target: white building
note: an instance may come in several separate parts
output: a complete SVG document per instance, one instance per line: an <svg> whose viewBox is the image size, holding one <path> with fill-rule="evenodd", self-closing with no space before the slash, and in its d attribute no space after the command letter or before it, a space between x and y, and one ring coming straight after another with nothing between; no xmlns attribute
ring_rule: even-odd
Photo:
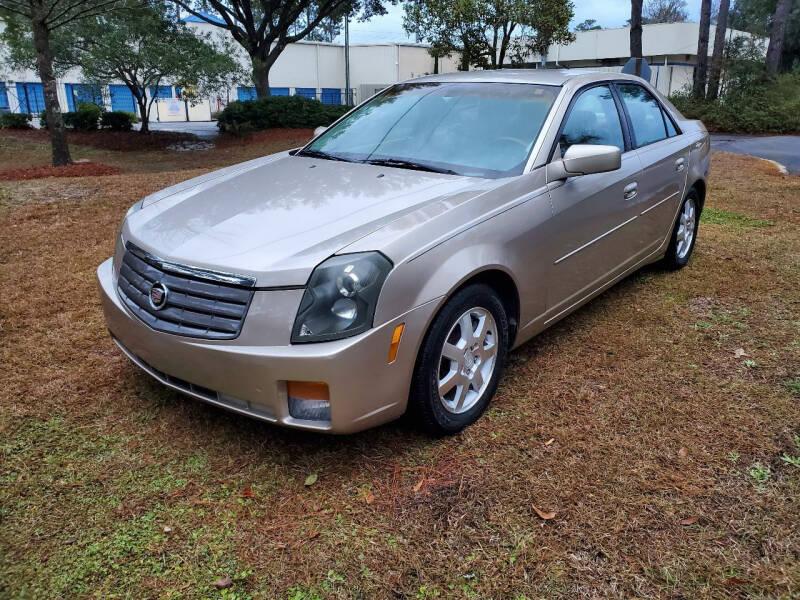
<svg viewBox="0 0 800 600"><path fill-rule="evenodd" d="M325 103L340 104L345 101L345 50L343 45L318 42L301 42L288 45L271 70L270 83L272 95L299 95L318 99ZM428 45L391 43L387 44L355 44L350 46L350 87L355 104L362 101L390 84L434 72L434 61L428 52ZM699 26L696 22L643 25L643 52L652 69L651 82L663 93L670 94L691 84L697 49ZM577 32L575 41L568 45L552 45L544 58L547 68L585 68L589 70L620 71L629 56L629 28L622 28ZM219 97L202 101L194 105L180 100L180 88L165 85L146 91L150 97L158 96L150 119L164 121L189 120L207 120L230 100L255 98L255 87L243 85L230 89ZM85 83L79 70L74 69L59 80L58 92L62 110L74 110L78 102L89 101L104 105L108 109L138 112L132 94L120 83L98 86ZM13 72L3 59L0 48L0 111L39 113L44 107L42 87L35 71ZM227 36L227 32L190 15L185 21L198 31ZM452 56L439 61L439 72L452 72L458 68L459 56ZM530 56L525 66L542 68L542 56ZM249 71L249 58L242 52L238 58ZM709 56L712 51L716 28L711 26ZM751 34L728 30L726 38Z"/></svg>
<svg viewBox="0 0 800 600"><path fill-rule="evenodd" d="M343 45L320 42L299 42L287 46L270 71L270 88L273 95L300 95L331 104L342 104L345 100L345 53ZM419 44L354 44L350 46L350 88L355 104L396 82L434 72L434 60L428 52L428 46ZM180 100L180 87L163 85L145 91L149 97L157 96L151 115L151 120L167 121L186 120L208 120L229 101L255 98L255 87L242 85L229 90L217 98L211 98L194 105ZM86 83L79 69L72 69L58 80L58 93L62 111L73 111L79 102L88 101L103 105L109 110L123 110L138 113L133 94L121 83L99 86ZM3 62L0 48L0 110L37 114L45 108L42 85L35 70L11 71L7 61ZM225 31L191 16L183 20L198 31L229 35ZM457 61L450 59L439 60L439 72L448 72L457 70ZM250 68L249 58L243 53L238 57L246 69Z"/></svg>
<svg viewBox="0 0 800 600"><path fill-rule="evenodd" d="M694 68L697 62L697 49L700 24L689 22L644 25L642 35L642 54L651 67L651 83L666 95L679 91L692 84ZM630 27L595 30L575 33L575 40L567 45L552 44L544 57L548 68L585 68L592 70L620 71L630 57ZM708 56L712 55L717 26L711 25L709 37ZM742 36L752 37L750 33L727 28L726 39ZM543 58L539 54L528 57L527 66L540 66ZM760 40L765 52L767 40Z"/></svg>

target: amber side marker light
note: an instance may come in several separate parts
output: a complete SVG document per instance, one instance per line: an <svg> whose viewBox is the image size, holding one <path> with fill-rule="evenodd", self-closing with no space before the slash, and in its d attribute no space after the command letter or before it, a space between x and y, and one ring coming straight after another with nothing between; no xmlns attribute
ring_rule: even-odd
<svg viewBox="0 0 800 600"><path fill-rule="evenodd" d="M288 381L286 385L289 407L289 412L292 417L305 420L330 421L330 401L328 384L322 382L312 382Z"/></svg>
<svg viewBox="0 0 800 600"><path fill-rule="evenodd" d="M393 363L396 359L398 352L399 348L399 344L401 340L404 329L405 324L401 323L395 327L392 336L388 357L388 362L389 364Z"/></svg>

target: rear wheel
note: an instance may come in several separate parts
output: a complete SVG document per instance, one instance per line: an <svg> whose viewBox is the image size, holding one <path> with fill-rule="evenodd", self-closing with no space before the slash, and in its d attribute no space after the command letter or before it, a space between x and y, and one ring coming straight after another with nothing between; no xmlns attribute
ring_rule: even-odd
<svg viewBox="0 0 800 600"><path fill-rule="evenodd" d="M693 251L697 235L699 215L699 197L694 187L687 195L681 207L667 252L662 264L668 269L675 270L683 268L688 262Z"/></svg>
<svg viewBox="0 0 800 600"><path fill-rule="evenodd" d="M457 292L442 308L432 324L424 340L418 357L411 389L410 406L426 430L439 435L455 433L476 421L487 407L496 390L506 360L509 338L508 319L501 299L491 287L483 284L472 284Z"/></svg>

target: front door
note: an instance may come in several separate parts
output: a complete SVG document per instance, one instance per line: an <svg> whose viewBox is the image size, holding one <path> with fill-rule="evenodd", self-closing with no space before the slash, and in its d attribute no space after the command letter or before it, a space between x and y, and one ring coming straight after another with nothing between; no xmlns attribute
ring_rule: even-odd
<svg viewBox="0 0 800 600"><path fill-rule="evenodd" d="M641 171L639 156L633 151L627 151L620 115L610 85L606 84L586 88L573 102L564 120L554 158L559 158L571 144L614 145L623 151L620 170L575 177L549 184L554 217L551 221L549 254L551 276L548 280L548 313L551 319L568 309L596 287L622 269L641 253L636 218L639 212L638 193Z"/></svg>

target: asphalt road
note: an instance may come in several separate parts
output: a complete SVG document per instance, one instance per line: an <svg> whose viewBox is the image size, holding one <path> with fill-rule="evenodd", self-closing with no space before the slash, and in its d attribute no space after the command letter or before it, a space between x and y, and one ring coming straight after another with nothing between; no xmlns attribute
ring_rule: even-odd
<svg viewBox="0 0 800 600"><path fill-rule="evenodd" d="M789 173L800 176L800 136L753 136L733 134L711 134L711 145L713 150L717 150L754 156L775 161L785 166Z"/></svg>

